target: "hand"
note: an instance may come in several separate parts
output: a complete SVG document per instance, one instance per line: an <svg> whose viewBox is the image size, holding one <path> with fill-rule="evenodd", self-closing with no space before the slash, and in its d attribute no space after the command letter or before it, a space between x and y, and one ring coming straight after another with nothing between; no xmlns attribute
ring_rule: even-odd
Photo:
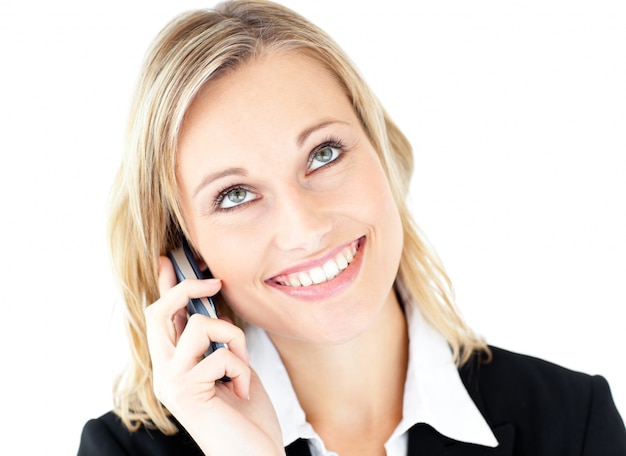
<svg viewBox="0 0 626 456"><path fill-rule="evenodd" d="M187 319L186 306L189 299L215 295L222 286L218 279L199 280L189 279L177 284L172 264L168 258L162 256L159 261L159 280L160 298L145 310L148 343L152 361L154 390L157 397L185 428L207 455L235 454L240 455L284 455L281 432L273 407L259 379L251 368L243 331L229 322L196 314ZM205 358L201 357L211 341L227 343L229 349L220 349ZM225 375L231 378L230 383L218 381Z"/></svg>

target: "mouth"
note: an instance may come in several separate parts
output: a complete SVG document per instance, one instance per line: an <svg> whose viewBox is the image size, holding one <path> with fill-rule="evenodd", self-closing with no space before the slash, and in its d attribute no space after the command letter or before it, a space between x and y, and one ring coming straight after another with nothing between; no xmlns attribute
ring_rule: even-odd
<svg viewBox="0 0 626 456"><path fill-rule="evenodd" d="M334 279L343 273L354 260L357 253L362 243L362 237L350 243L320 265L290 273L278 275L267 281L284 287L296 288L309 287L325 283Z"/></svg>

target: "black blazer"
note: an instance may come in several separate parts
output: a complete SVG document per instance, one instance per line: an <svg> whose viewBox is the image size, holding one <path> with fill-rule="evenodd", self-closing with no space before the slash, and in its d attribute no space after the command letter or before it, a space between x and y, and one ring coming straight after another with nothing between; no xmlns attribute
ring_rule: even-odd
<svg viewBox="0 0 626 456"><path fill-rule="evenodd" d="M605 378L574 372L541 360L492 347L493 357L492 362L484 363L476 356L459 371L466 388L492 429L500 444L496 449L479 445L462 443L443 436L428 425L418 424L410 429L408 455L477 456L626 456L626 429L613 401ZM88 421L83 429L78 456L122 455L135 456L197 456L203 454L184 430L173 436L166 436L158 431L143 428L131 434L113 413L109 412L99 418ZM287 456L310 456L306 440L298 440L287 447Z"/></svg>

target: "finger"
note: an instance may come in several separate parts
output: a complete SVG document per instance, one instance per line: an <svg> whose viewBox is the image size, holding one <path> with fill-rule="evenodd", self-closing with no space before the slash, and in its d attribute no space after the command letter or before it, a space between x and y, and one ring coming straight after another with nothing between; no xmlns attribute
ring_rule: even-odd
<svg viewBox="0 0 626 456"><path fill-rule="evenodd" d="M184 285L186 295L187 299L192 298L197 298L215 295L221 288L221 280L216 278L206 279L200 279L190 278L181 282L190 285ZM160 256L158 270L158 286L161 298L169 293L172 289L177 288L177 278L171 261L168 257Z"/></svg>
<svg viewBox="0 0 626 456"><path fill-rule="evenodd" d="M167 288L170 281L165 277L168 273L164 270L164 274L159 276L159 285L161 293L160 299L146 308L146 312L151 318L173 320L173 318L181 309L185 309L188 302L191 298L198 298L215 295L221 288L221 280L213 278L211 279L187 279L171 288Z"/></svg>
<svg viewBox="0 0 626 456"><path fill-rule="evenodd" d="M145 313L148 340L151 356L156 362L168 360L172 355L185 326L187 315L186 306L190 298L209 296L218 292L222 283L217 279L202 280L190 279L178 285L172 286L176 281L175 274L170 260L165 257L159 257L159 287L162 294L161 298L146 308Z"/></svg>
<svg viewBox="0 0 626 456"><path fill-rule="evenodd" d="M187 305L190 299L214 295L221 288L221 281L217 279L208 279L204 280L190 279L184 281L167 291L158 301L147 307L145 311L147 324L153 327L153 330L160 332L166 332L171 343L176 345L187 323Z"/></svg>
<svg viewBox="0 0 626 456"><path fill-rule="evenodd" d="M177 280L171 260L164 256L160 256L158 262L158 285L160 296L164 296L172 288L176 285ZM186 322L186 313L184 309L180 309L173 315L171 320L173 324L168 324L168 334L170 342L175 344L183 330ZM154 313L161 304L157 304L157 306L152 308L148 313Z"/></svg>
<svg viewBox="0 0 626 456"><path fill-rule="evenodd" d="M170 289L176 285L177 280L173 265L171 261L168 257L164 256L160 256L158 260L158 286L161 297Z"/></svg>
<svg viewBox="0 0 626 456"><path fill-rule="evenodd" d="M251 369L249 365L245 363L231 352L225 349L218 349L209 356L196 365L189 373L189 378L197 382L207 383L207 381L214 382L226 376L231 380L225 387L232 390L239 398L246 400L250 398L250 391Z"/></svg>
<svg viewBox="0 0 626 456"><path fill-rule="evenodd" d="M174 358L174 362L178 369L189 370L201 359L211 341L215 342L219 342L227 344L231 352L245 364L249 364L249 356L246 345L244 332L239 328L225 321L204 316L205 315L196 314L190 317L185 330L178 341L177 348Z"/></svg>

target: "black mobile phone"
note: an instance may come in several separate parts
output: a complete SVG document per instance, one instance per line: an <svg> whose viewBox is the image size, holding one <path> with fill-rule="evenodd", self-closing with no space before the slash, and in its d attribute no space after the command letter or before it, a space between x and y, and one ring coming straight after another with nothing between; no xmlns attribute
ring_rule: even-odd
<svg viewBox="0 0 626 456"><path fill-rule="evenodd" d="M183 236L181 247L167 253L173 264L178 283L188 278L194 278L203 279L212 278L211 272L207 270L203 273L198 266L191 248L187 240ZM211 297L205 297L201 298L191 298L187 305L187 310L190 316L197 313L213 318L218 318L216 307ZM226 344L212 341L204 355L206 357L219 348L227 348Z"/></svg>

